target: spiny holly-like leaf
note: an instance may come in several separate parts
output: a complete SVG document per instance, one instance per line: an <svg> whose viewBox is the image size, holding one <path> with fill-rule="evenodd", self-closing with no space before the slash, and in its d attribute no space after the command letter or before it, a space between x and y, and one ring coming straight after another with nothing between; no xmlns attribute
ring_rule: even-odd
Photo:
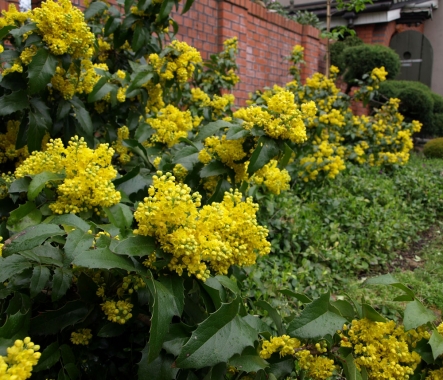
<svg viewBox="0 0 443 380"><path fill-rule="evenodd" d="M34 176L34 177L29 185L28 191L27 195L29 200L32 201L36 198L48 182L53 181L58 181L62 180L65 176L63 175L57 174L50 172L45 171Z"/></svg>
<svg viewBox="0 0 443 380"><path fill-rule="evenodd" d="M72 275L72 271L68 269L64 268L55 268L52 280L52 293L51 297L53 302L64 296L71 285Z"/></svg>
<svg viewBox="0 0 443 380"><path fill-rule="evenodd" d="M257 332L250 327L238 314L240 300L237 297L234 301L228 304L223 304L216 312L212 314L198 326L187 343L183 346L182 351L176 361L177 367L182 368L200 368L212 366L221 362L226 362L235 354L240 353L248 346L253 346L257 336Z"/></svg>
<svg viewBox="0 0 443 380"><path fill-rule="evenodd" d="M417 300L408 303L404 312L404 316L403 323L406 331L411 330L409 329L414 329L427 323L435 320L436 318L435 314L430 310L424 307L422 303Z"/></svg>
<svg viewBox="0 0 443 380"><path fill-rule="evenodd" d="M60 355L59 345L58 342L54 342L48 346L44 349L39 360L37 364L33 369L33 372L37 372L51 368L51 367L59 361Z"/></svg>
<svg viewBox="0 0 443 380"><path fill-rule="evenodd" d="M136 269L133 262L128 258L118 255L114 253L107 247L103 248L98 249L85 251L76 256L72 263L72 264L83 267L90 268L94 268L109 269L116 268L123 269L129 271L133 271Z"/></svg>
<svg viewBox="0 0 443 380"><path fill-rule="evenodd" d="M330 311L330 304L329 300L330 296L330 292L327 292L319 297L319 298L306 305L299 317L296 318L291 321L287 329L287 333L291 336L306 339L312 339L324 337L327 335L333 335L342 328L344 323L348 323L346 319Z"/></svg>
<svg viewBox="0 0 443 380"><path fill-rule="evenodd" d="M443 354L443 336L436 330L434 330L429 341L429 345L431 346L432 352L434 359L438 359L436 358Z"/></svg>
<svg viewBox="0 0 443 380"><path fill-rule="evenodd" d="M45 89L53 76L55 72L57 65L58 61L48 50L44 48L40 48L32 59L28 67L29 88L31 94L34 94Z"/></svg>
<svg viewBox="0 0 443 380"><path fill-rule="evenodd" d="M30 287L30 294L31 298L32 298L38 295L44 288L48 281L50 276L50 272L48 268L43 266L38 265L40 266L35 266L33 269L33 273L31 278Z"/></svg>
<svg viewBox="0 0 443 380"><path fill-rule="evenodd" d="M269 365L269 363L260 357L255 348L251 347L247 347L241 354L242 355L237 354L232 357L229 361L229 365L236 367L239 371L252 372L258 372L259 370L267 368Z"/></svg>
<svg viewBox="0 0 443 380"><path fill-rule="evenodd" d="M8 115L14 112L29 108L29 103L26 91L21 90L19 91L15 91L8 95L3 95L0 99L0 116Z"/></svg>
<svg viewBox="0 0 443 380"><path fill-rule="evenodd" d="M168 332L172 317L176 314L176 310L174 297L164 285L150 278L147 282L148 287L154 300L152 307L152 312L149 345L149 351L147 360L149 364L154 361L158 356L161 350L165 337Z"/></svg>

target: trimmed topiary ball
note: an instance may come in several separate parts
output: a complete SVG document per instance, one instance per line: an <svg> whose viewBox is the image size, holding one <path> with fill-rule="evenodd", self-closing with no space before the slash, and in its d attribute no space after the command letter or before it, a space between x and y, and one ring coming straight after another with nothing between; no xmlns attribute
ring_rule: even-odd
<svg viewBox="0 0 443 380"><path fill-rule="evenodd" d="M441 138L434 139L426 143L423 149L423 151L424 155L428 158L443 158L443 137Z"/></svg>

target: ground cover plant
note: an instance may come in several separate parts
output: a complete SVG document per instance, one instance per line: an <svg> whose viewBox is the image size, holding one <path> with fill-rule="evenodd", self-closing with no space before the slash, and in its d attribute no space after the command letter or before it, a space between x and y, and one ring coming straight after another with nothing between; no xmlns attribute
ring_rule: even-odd
<svg viewBox="0 0 443 380"><path fill-rule="evenodd" d="M296 184L307 195L320 183L335 180L345 169L364 165L385 171L396 170L408 162L413 133L420 129L420 122L404 122L396 100L390 100L371 116L355 117L349 109L350 97L339 92L332 79L317 73L304 84L297 80L303 47L295 47L292 54L294 80L283 87L260 90L251 97L251 106L234 110L234 96L228 93L238 81L235 59L238 41L235 37L224 42L224 50L205 63L197 50L173 37L178 27L169 14L178 1L126 1L122 9L94 0L83 14L68 1L48 1L30 12L18 12L13 5L0 17L1 60L0 103L1 182L0 335L0 375L6 379L78 379L83 378L106 379L136 378L145 379L319 379L439 378L441 371L443 328L412 291L389 275L370 281L402 290L401 300L407 302L402 323L388 320L363 300L332 300L328 290L314 298L287 288L293 306L288 313L281 313L266 300L251 297L245 269L254 265L258 257L269 255L274 243L267 240L269 229L259 221L260 205ZM367 101L388 73L382 68L375 68L362 79L357 98ZM186 13L193 1L187 1L181 10ZM359 258L353 266L369 261Z"/></svg>

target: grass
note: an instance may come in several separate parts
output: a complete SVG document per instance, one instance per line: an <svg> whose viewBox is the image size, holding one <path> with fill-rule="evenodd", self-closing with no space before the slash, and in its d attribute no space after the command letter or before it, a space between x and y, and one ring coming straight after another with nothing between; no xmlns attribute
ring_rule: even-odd
<svg viewBox="0 0 443 380"><path fill-rule="evenodd" d="M409 257L403 260L416 260L417 266L414 270L402 267L396 269L391 272L398 281L408 286L424 304L437 310L443 310L443 221L438 221L425 237L420 249L408 251ZM363 297L371 304L377 306L384 311L394 313L404 308L404 304L390 301L396 296L402 293L391 287L381 286L364 286L363 279L352 279L347 286L346 293L352 297L359 299Z"/></svg>

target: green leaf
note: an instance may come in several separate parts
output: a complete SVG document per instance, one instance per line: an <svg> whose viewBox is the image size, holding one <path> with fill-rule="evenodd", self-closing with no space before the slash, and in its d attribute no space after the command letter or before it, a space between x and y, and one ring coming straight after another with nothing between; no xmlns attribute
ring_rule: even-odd
<svg viewBox="0 0 443 380"><path fill-rule="evenodd" d="M31 95L41 91L45 89L50 82L55 73L58 62L57 58L51 54L48 50L44 48L40 48L30 62L28 68L29 87Z"/></svg>
<svg viewBox="0 0 443 380"><path fill-rule="evenodd" d="M226 140L235 140L240 139L249 135L250 135L250 131L246 129L240 125L234 125L228 129L226 136Z"/></svg>
<svg viewBox="0 0 443 380"><path fill-rule="evenodd" d="M174 275L167 276L162 276L158 278L159 282L174 296L175 315L180 316L183 314L184 306L184 281L183 277Z"/></svg>
<svg viewBox="0 0 443 380"><path fill-rule="evenodd" d="M79 300L68 302L60 309L41 313L36 317L31 320L31 333L37 335L41 335L56 334L68 326L72 326L86 318L88 311L86 304Z"/></svg>
<svg viewBox="0 0 443 380"><path fill-rule="evenodd" d="M93 127L89 112L85 108L83 103L77 98L74 98L70 100L71 105L72 104L75 111L75 116L83 133L85 138L93 136Z"/></svg>
<svg viewBox="0 0 443 380"><path fill-rule="evenodd" d="M142 48L146 43L149 37L150 37L148 29L146 28L144 24L140 23L141 24L137 24L135 28L131 46L133 51L136 52Z"/></svg>
<svg viewBox="0 0 443 380"><path fill-rule="evenodd" d="M226 121L221 120L217 120L219 121L211 122L201 128L198 133L194 140L197 141L202 141L208 137L214 136L220 129L225 128L229 128L233 127L233 124Z"/></svg>
<svg viewBox="0 0 443 380"><path fill-rule="evenodd" d="M252 154L250 159L250 163L248 167L248 174L251 175L268 163L279 153L279 149L277 143L272 139L263 135L257 142L257 146Z"/></svg>
<svg viewBox="0 0 443 380"><path fill-rule="evenodd" d="M224 178L220 178L218 182L215 190L211 197L208 199L207 204L211 204L214 202L221 202L223 199L225 192L228 192L231 188L232 190L232 184Z"/></svg>
<svg viewBox="0 0 443 380"><path fill-rule="evenodd" d="M46 285L48 281L50 276L50 272L48 268L47 267L39 266L34 266L30 284L30 294L31 298L33 298L37 296L43 290Z"/></svg>
<svg viewBox="0 0 443 380"><path fill-rule="evenodd" d="M29 319L30 313L23 314L20 310L13 314L7 315L6 322L0 328L0 338L5 339L15 339L15 338L19 339L19 337L24 338L28 332L29 324Z"/></svg>
<svg viewBox="0 0 443 380"><path fill-rule="evenodd" d="M60 358L60 353L59 346L58 342L54 342L48 346L44 349L38 362L36 366L34 367L33 368L33 372L38 372L44 370L46 370L50 368L58 362Z"/></svg>
<svg viewBox="0 0 443 380"><path fill-rule="evenodd" d="M27 140L28 150L31 152L36 151L40 151L43 138L45 134L50 128L52 125L52 119L47 105L42 99L34 97L30 99L31 110L28 115L29 121L27 132Z"/></svg>
<svg viewBox="0 0 443 380"><path fill-rule="evenodd" d="M138 379L161 380L167 380L176 379L176 377L178 370L174 365L174 356L168 355L162 353L152 362L148 362L147 357L150 351L148 343L142 351L142 356L141 360L138 364Z"/></svg>
<svg viewBox="0 0 443 380"><path fill-rule="evenodd" d="M21 90L19 91L15 91L8 95L3 95L0 99L0 116L8 115L14 112L29 108L29 103L26 91Z"/></svg>
<svg viewBox="0 0 443 380"><path fill-rule="evenodd" d="M250 372L258 372L259 370L267 368L269 365L269 363L260 357L257 352L255 348L251 347L246 347L241 354L242 355L237 354L232 357L229 361L229 366L234 366L237 370L241 371Z"/></svg>
<svg viewBox="0 0 443 380"><path fill-rule="evenodd" d="M180 353L184 344L188 341L193 329L189 326L183 323L175 323L170 325L168 334L166 336L162 347L169 353L177 357Z"/></svg>
<svg viewBox="0 0 443 380"><path fill-rule="evenodd" d="M443 354L443 336L436 330L435 329L432 333L431 337L429 340L429 346L430 344L432 350L433 358L436 359L441 355Z"/></svg>
<svg viewBox="0 0 443 380"><path fill-rule="evenodd" d="M352 319L355 315L355 311L354 308L351 303L345 300L338 300L331 303L335 308L339 310L341 315L346 318Z"/></svg>
<svg viewBox="0 0 443 380"><path fill-rule="evenodd" d="M187 343L186 343L176 361L177 367L182 368L201 368L211 366L221 362L227 362L235 353L241 353L248 346L253 346L257 338L257 334L243 319L238 316L239 304L240 300L237 297L234 301L228 304L223 304L216 312L212 314L198 326Z"/></svg>
<svg viewBox="0 0 443 380"><path fill-rule="evenodd" d="M45 171L34 176L29 186L27 196L28 196L28 200L33 201L39 194L48 182L53 181L59 181L63 179L65 175L56 174L51 172Z"/></svg>
<svg viewBox="0 0 443 380"><path fill-rule="evenodd" d="M279 292L287 296L296 298L299 301L303 303L308 303L312 302L312 299L301 293L297 293L292 291L288 289L283 289L279 291Z"/></svg>
<svg viewBox="0 0 443 380"><path fill-rule="evenodd" d="M118 255L114 253L107 247L93 250L84 251L77 255L73 261L72 264L79 266L88 268L105 269L109 269L116 268L123 269L129 271L133 271L136 269L133 262L128 258L123 257Z"/></svg>
<svg viewBox="0 0 443 380"><path fill-rule="evenodd" d="M64 99L60 101L59 102L57 110L56 119L58 121L63 119L67 116L71 109L71 103Z"/></svg>
<svg viewBox="0 0 443 380"><path fill-rule="evenodd" d="M386 319L376 311L373 307L368 304L364 303L362 303L362 306L363 318L366 318L372 321L381 322L386 322Z"/></svg>
<svg viewBox="0 0 443 380"><path fill-rule="evenodd" d="M138 89L145 84L150 81L153 77L153 73L151 72L144 71L136 74L134 78L131 80L130 84L127 89L126 94L126 98L130 98L137 95L138 93Z"/></svg>
<svg viewBox="0 0 443 380"><path fill-rule="evenodd" d="M413 299L415 299L415 295L413 291L403 284L399 282L390 274L386 274L386 275L377 276L377 277L366 280L365 283L367 285L389 285L397 288L400 289Z"/></svg>
<svg viewBox="0 0 443 380"><path fill-rule="evenodd" d="M0 269L1 267L0 276L0 283L5 281L15 275L20 273L31 266L30 262L20 255L12 255L5 258L0 257Z"/></svg>
<svg viewBox="0 0 443 380"><path fill-rule="evenodd" d="M155 238L148 236L134 236L123 240L114 247L112 249L113 252L120 255L137 256L141 257L152 254L156 248Z"/></svg>
<svg viewBox="0 0 443 380"><path fill-rule="evenodd" d="M89 250L91 247L94 237L90 234L79 229L73 231L68 234L64 248L67 263L69 264L80 254Z"/></svg>
<svg viewBox="0 0 443 380"><path fill-rule="evenodd" d="M114 86L108 83L108 79L106 77L102 77L94 86L93 90L92 91L88 96L88 103L95 102L100 100L104 98L107 94L113 90Z"/></svg>
<svg viewBox="0 0 443 380"><path fill-rule="evenodd" d="M362 380L362 377L360 372L357 368L354 361L354 357L350 354L345 358L345 363L344 361L343 365L347 380Z"/></svg>
<svg viewBox="0 0 443 380"><path fill-rule="evenodd" d="M14 25L7 25L0 29L0 40L7 36L11 30L16 28L16 26Z"/></svg>
<svg viewBox="0 0 443 380"><path fill-rule="evenodd" d="M27 192L31 179L30 177L23 177L18 179L17 179L11 184L9 189L9 193L16 193Z"/></svg>
<svg viewBox="0 0 443 380"><path fill-rule="evenodd" d="M263 309L267 311L269 316L273 321L275 324L277 328L278 333L280 336L284 334L285 334L285 330L282 324L282 319L280 315L275 308L271 306L268 302L261 300L255 303L256 306Z"/></svg>
<svg viewBox="0 0 443 380"><path fill-rule="evenodd" d="M431 311L423 306L421 302L417 300L408 303L404 312L404 316L403 323L406 331L411 330L409 329L414 329L427 323L435 320L436 318L435 314Z"/></svg>
<svg viewBox="0 0 443 380"><path fill-rule="evenodd" d="M101 13L108 8L107 4L103 2L99 1L93 1L89 6L86 10L85 9L84 16L85 20L88 20L93 17Z"/></svg>
<svg viewBox="0 0 443 380"><path fill-rule="evenodd" d="M72 276L72 271L68 269L62 268L55 268L52 280L52 293L51 298L53 302L59 299L64 296L71 285Z"/></svg>
<svg viewBox="0 0 443 380"><path fill-rule="evenodd" d="M101 328L97 334L98 337L108 338L113 337L119 336L125 332L126 328L127 327L123 325L110 322L106 324Z"/></svg>
<svg viewBox="0 0 443 380"><path fill-rule="evenodd" d="M191 7L194 2L194 0L186 0L186 2L183 8L182 13L183 14L187 12Z"/></svg>
<svg viewBox="0 0 443 380"><path fill-rule="evenodd" d="M117 227L121 229L127 229L131 227L133 219L133 215L131 210L129 206L120 203L108 208L103 208L110 222Z"/></svg>
<svg viewBox="0 0 443 380"><path fill-rule="evenodd" d="M149 343L149 351L147 359L148 363L153 362L158 356L161 350L165 337L168 332L172 317L176 314L176 310L174 297L164 285L159 282L149 278L146 282L153 298L151 323Z"/></svg>
<svg viewBox="0 0 443 380"><path fill-rule="evenodd" d="M164 0L162 3L159 13L157 15L156 22L159 23L163 22L168 16L171 13L173 5L175 4L175 0Z"/></svg>
<svg viewBox="0 0 443 380"><path fill-rule="evenodd" d="M36 203L29 201L24 204L20 205L17 209L11 212L7 222L8 229L14 232L22 231L28 227L30 227L39 224L42 218L42 214L37 208Z"/></svg>
<svg viewBox="0 0 443 380"><path fill-rule="evenodd" d="M287 331L288 335L304 339L312 339L325 337L327 335L334 335L337 330L341 330L343 326L347 321L346 319L330 311L329 312L330 302L329 303L330 293L327 292L305 306L299 317L292 320L288 326Z"/></svg>
<svg viewBox="0 0 443 380"><path fill-rule="evenodd" d="M115 186L117 186L134 178L139 174L140 170L140 166L137 166L133 168L133 169L123 176L112 181Z"/></svg>
<svg viewBox="0 0 443 380"><path fill-rule="evenodd" d="M178 151L174 156L173 163L179 163L182 158L188 157L199 152L199 151L196 147L192 146L186 146Z"/></svg>
<svg viewBox="0 0 443 380"><path fill-rule="evenodd" d="M226 288L232 291L236 296L239 295L240 295L240 290L238 287L237 283L232 280L226 276L220 275L213 277L218 281Z"/></svg>
<svg viewBox="0 0 443 380"><path fill-rule="evenodd" d="M259 333L263 333L265 332L272 333L272 329L257 316L254 316L249 314L242 318L242 319L256 331Z"/></svg>
<svg viewBox="0 0 443 380"><path fill-rule="evenodd" d="M3 254L9 255L25 250L29 250L41 244L50 237L52 237L65 234L65 232L55 225L40 224L35 226L30 227L6 240L3 249Z"/></svg>
<svg viewBox="0 0 443 380"><path fill-rule="evenodd" d="M84 232L88 231L90 229L90 225L81 218L74 214L64 214L66 215L61 215L55 216L52 218L48 218L44 221L49 224L55 224L65 226L69 226L74 227L77 229L79 229Z"/></svg>
<svg viewBox="0 0 443 380"><path fill-rule="evenodd" d="M200 173L201 178L205 178L218 175L227 173L228 169L222 162L218 161L213 161L208 164L204 166Z"/></svg>
<svg viewBox="0 0 443 380"><path fill-rule="evenodd" d="M59 347L59 348L63 362L65 365L69 363L75 363L75 356L72 350L68 344L64 344Z"/></svg>
<svg viewBox="0 0 443 380"><path fill-rule="evenodd" d="M284 152L283 157L279 160L278 167L281 170L285 168L288 164L288 163L292 156L294 152L289 146L287 143L284 143Z"/></svg>

